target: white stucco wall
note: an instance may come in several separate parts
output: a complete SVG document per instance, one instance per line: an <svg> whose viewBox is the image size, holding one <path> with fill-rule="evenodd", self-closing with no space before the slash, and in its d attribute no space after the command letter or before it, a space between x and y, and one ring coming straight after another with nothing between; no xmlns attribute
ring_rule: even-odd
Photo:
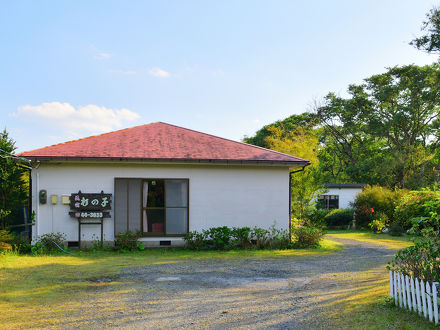
<svg viewBox="0 0 440 330"><path fill-rule="evenodd" d="M348 208L352 206L349 204L354 202L357 195L359 193L362 191L362 188L327 188L328 192L321 194L324 195L338 195L339 197L339 208Z"/></svg>
<svg viewBox="0 0 440 330"><path fill-rule="evenodd" d="M129 164L125 163L103 164L57 163L59 164L42 163L39 168L33 170L33 208L37 214L34 235L40 235L51 232L61 232L66 234L68 241L78 241L78 222L68 215L69 205L61 205L61 195L69 195L80 190L85 193L103 192L114 194L114 178L189 178L189 230L199 230L217 226L256 226L268 228L276 221L278 228L288 229L289 209L289 172L287 167L234 166L160 165ZM93 234L100 238L100 225L82 226L82 240L91 240ZM111 242L114 238L114 221L113 217L104 221L104 239ZM38 203L38 192L41 188L47 190L48 202L44 205ZM54 206L50 202L50 195L58 195L58 203Z"/></svg>

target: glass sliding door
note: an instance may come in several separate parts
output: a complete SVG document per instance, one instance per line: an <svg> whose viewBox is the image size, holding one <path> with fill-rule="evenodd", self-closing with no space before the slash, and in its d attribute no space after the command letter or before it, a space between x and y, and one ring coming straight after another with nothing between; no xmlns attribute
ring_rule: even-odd
<svg viewBox="0 0 440 330"><path fill-rule="evenodd" d="M180 236L185 235L188 231L188 179L147 179L143 181L142 190L142 223L143 233L148 236Z"/></svg>
<svg viewBox="0 0 440 330"><path fill-rule="evenodd" d="M188 182L185 180L166 180L166 222L167 224L166 229L166 233L169 234L183 235L187 233L187 227L188 221L187 217L188 213Z"/></svg>

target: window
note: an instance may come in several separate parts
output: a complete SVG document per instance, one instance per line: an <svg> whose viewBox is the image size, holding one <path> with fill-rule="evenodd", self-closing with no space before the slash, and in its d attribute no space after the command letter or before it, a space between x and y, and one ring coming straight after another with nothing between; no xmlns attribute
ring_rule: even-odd
<svg viewBox="0 0 440 330"><path fill-rule="evenodd" d="M155 236L166 235L183 235L187 233L188 229L188 180L184 179L148 179L143 181L142 188L142 230L145 235Z"/></svg>
<svg viewBox="0 0 440 330"><path fill-rule="evenodd" d="M115 178L114 203L114 232L117 234L128 230L135 231L141 231L144 236L183 236L188 232L189 186L189 179L153 179L131 178Z"/></svg>
<svg viewBox="0 0 440 330"><path fill-rule="evenodd" d="M335 209L339 208L339 196L337 195L320 195L318 199L318 203L322 208L327 209Z"/></svg>

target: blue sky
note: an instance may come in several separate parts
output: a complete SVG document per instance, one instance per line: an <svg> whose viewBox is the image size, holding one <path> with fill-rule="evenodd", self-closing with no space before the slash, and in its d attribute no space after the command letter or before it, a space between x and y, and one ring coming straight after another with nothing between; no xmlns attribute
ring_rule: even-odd
<svg viewBox="0 0 440 330"><path fill-rule="evenodd" d="M157 121L161 121L237 140L276 120L309 110L314 101L331 91L343 95L349 83L359 83L368 76L385 71L386 67L413 63L423 65L436 61L437 57L416 50L407 44L418 35L426 13L439 2L418 0L408 1L282 1L278 0L256 1L19 1L3 2L0 6L0 128L6 127L15 140L19 151L27 150L113 130Z"/></svg>

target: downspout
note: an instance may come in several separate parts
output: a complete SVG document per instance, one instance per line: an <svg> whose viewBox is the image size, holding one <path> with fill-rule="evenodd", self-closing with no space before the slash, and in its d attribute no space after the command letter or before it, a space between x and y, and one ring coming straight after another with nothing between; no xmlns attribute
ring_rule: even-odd
<svg viewBox="0 0 440 330"><path fill-rule="evenodd" d="M29 193L28 200L28 220L30 224L28 224L30 225L25 227L25 230L28 230L28 237L29 243L32 239L32 168L30 168L28 173L29 177L29 185L28 190L29 188L28 195Z"/></svg>
<svg viewBox="0 0 440 330"><path fill-rule="evenodd" d="M291 226L292 226L291 220L292 222L292 209L291 205L292 193L292 174L304 171L305 167L309 166L311 164L309 163L305 165L301 168L301 169L293 171L289 171L289 242L292 243L291 236L292 230Z"/></svg>

